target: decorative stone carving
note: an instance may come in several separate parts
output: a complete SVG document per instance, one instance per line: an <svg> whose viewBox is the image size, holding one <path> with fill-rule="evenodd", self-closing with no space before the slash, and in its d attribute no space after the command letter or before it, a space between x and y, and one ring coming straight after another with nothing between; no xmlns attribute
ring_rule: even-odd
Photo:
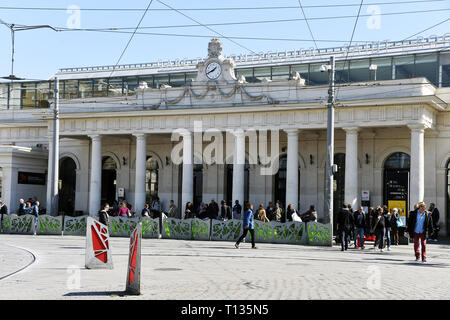
<svg viewBox="0 0 450 320"><path fill-rule="evenodd" d="M208 56L211 58L217 58L221 57L222 51L222 46L220 40L216 38L212 38L208 45Z"/></svg>

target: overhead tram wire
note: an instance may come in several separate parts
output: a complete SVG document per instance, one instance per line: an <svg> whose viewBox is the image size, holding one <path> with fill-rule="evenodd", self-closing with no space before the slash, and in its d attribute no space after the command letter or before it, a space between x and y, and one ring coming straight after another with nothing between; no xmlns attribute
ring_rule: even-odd
<svg viewBox="0 0 450 320"><path fill-rule="evenodd" d="M263 20L249 21L228 22L218 23L202 23L178 25L148 26L141 27L138 29L154 29L177 28L201 27L216 26L232 26L241 25L258 24L281 23L301 21L305 21L307 19L301 18L294 18L290 19ZM134 27L114 27L92 28L75 28L59 27L60 31L105 31L134 30ZM420 14L437 12L450 11L450 8L442 8L438 9L421 10L411 11L390 12L378 14L381 16L389 16L413 14ZM312 21L313 20L325 20L346 19L358 17L355 15L344 15L342 16L309 17L307 20ZM374 15L368 14L360 14L359 17L371 17Z"/></svg>
<svg viewBox="0 0 450 320"><path fill-rule="evenodd" d="M361 9L363 5L363 1L365 0L361 0L360 6L359 7L357 16L354 24L350 41L344 61L343 67L341 71L343 71L344 71L347 60L348 60L349 50L351 46L355 32L360 15ZM339 86L336 91L335 98L336 102L337 100L337 99L339 91ZM343 80L342 79L342 72L341 72L339 81Z"/></svg>
<svg viewBox="0 0 450 320"><path fill-rule="evenodd" d="M299 5L301 9L302 13L308 28L312 39L317 50L319 50L318 46L315 40L312 30L310 26L307 18L305 12L301 3L301 0L298 0Z"/></svg>
<svg viewBox="0 0 450 320"><path fill-rule="evenodd" d="M142 21L151 5L153 2L153 0L150 0L149 4L148 5L140 19L135 29L127 43L121 54L111 72L108 77L108 79L111 77L115 69L119 63L127 49L133 38Z"/></svg>
<svg viewBox="0 0 450 320"><path fill-rule="evenodd" d="M173 10L187 18L192 21L204 27L218 35L228 40L242 48L249 51L254 54L256 54L256 52L237 42L230 38L229 38L218 32L206 25L196 20L180 11L170 6L159 0L156 0L160 3L168 8Z"/></svg>
<svg viewBox="0 0 450 320"><path fill-rule="evenodd" d="M286 10L299 9L299 6L267 6L263 7L228 7L206 8L178 8L179 11L228 11L251 10ZM417 4L422 4L437 2L445 2L448 0L416 0L412 1L401 1L379 2L366 3L365 6L374 5L394 5ZM4 6L0 6L0 10L25 10L48 11L67 11L67 8L57 7L22 7ZM115 12L113 11L125 12L142 11L145 9L137 8L79 8L80 11L108 11ZM356 7L360 4L325 4L323 5L306 5L302 8L328 8L351 7ZM151 11L169 11L173 9L156 8Z"/></svg>
<svg viewBox="0 0 450 320"><path fill-rule="evenodd" d="M433 28L446 22L450 20L450 18L448 18L444 20L427 28L412 35L400 41L405 41L416 36Z"/></svg>

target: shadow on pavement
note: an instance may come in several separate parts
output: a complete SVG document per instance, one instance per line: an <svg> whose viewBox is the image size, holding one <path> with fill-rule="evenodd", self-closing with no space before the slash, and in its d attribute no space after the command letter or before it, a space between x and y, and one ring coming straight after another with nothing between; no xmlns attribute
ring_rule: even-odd
<svg viewBox="0 0 450 320"><path fill-rule="evenodd" d="M64 296L70 297L74 297L91 296L108 296L112 297L117 296L122 297L127 295L125 291L100 291L98 292L74 292L65 294Z"/></svg>

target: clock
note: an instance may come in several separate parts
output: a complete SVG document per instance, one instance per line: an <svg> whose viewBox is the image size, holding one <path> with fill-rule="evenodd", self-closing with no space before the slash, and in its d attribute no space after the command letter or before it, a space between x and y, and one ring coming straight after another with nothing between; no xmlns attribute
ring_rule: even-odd
<svg viewBox="0 0 450 320"><path fill-rule="evenodd" d="M220 75L222 70L221 65L217 62L212 62L207 65L205 70L206 76L210 79L214 80L218 78Z"/></svg>

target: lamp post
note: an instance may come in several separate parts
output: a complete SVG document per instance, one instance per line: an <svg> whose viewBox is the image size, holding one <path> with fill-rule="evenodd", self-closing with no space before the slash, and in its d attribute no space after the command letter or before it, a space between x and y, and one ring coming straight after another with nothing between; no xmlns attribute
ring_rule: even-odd
<svg viewBox="0 0 450 320"><path fill-rule="evenodd" d="M337 167L333 164L334 160L334 115L335 93L335 60L334 56L330 56L330 65L322 65L320 70L323 72L327 71L329 80L328 99L327 135L327 145L326 160L325 173L324 218L324 222L330 224L331 241L330 246L332 246L333 224L333 174L337 171Z"/></svg>

